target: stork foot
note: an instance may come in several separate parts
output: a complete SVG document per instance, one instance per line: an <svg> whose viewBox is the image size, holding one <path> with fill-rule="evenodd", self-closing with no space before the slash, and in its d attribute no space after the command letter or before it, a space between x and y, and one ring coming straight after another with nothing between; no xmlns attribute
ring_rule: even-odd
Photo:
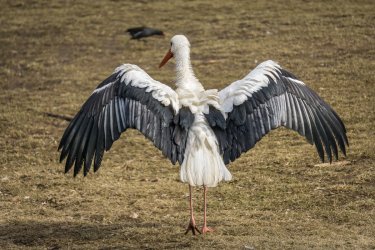
<svg viewBox="0 0 375 250"><path fill-rule="evenodd" d="M196 233L197 231L200 235L201 233L201 232L197 227L194 220L190 220L189 224L186 230L185 235L190 231L192 231L192 234L195 235L196 235Z"/></svg>
<svg viewBox="0 0 375 250"><path fill-rule="evenodd" d="M215 231L211 228L206 226L203 226L202 229L202 234L204 234L208 232L213 232Z"/></svg>

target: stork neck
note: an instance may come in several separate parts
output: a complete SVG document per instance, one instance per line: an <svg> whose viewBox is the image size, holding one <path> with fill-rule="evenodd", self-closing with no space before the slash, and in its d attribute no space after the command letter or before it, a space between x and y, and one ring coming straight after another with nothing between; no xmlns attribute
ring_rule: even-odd
<svg viewBox="0 0 375 250"><path fill-rule="evenodd" d="M175 55L176 59L176 73L177 77L176 82L177 87L185 88L185 85L189 85L190 90L192 88L191 84L197 83L195 84L200 85L199 82L195 76L192 67L190 59L190 55L189 51L181 51L179 54Z"/></svg>

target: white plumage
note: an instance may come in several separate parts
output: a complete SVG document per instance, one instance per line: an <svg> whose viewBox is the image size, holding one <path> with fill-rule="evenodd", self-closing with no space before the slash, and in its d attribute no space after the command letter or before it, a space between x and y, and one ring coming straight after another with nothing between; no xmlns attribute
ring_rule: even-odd
<svg viewBox="0 0 375 250"><path fill-rule="evenodd" d="M201 110L195 114L195 119L189 130L184 158L183 162L180 169L180 177L182 182L186 182L192 186L200 186L215 187L222 180L228 181L232 178L223 161L222 156L220 153L218 143L215 135L211 128L208 124Z"/></svg>
<svg viewBox="0 0 375 250"><path fill-rule="evenodd" d="M65 168L66 173L74 165L74 176L83 168L85 176L93 163L95 172L99 167L105 150L109 150L115 140L128 128L137 129L153 142L172 163L180 162L180 180L189 184L191 217L187 231L199 232L194 219L191 195L191 186L204 186L204 222L202 233L211 231L206 222L206 187L216 187L221 180L229 181L232 177L226 165L250 149L266 134L271 130L281 126L293 129L306 138L308 142L315 145L322 161L326 155L329 161L338 157L338 146L344 154L348 143L344 124L334 110L313 91L293 75L272 61L263 62L242 79L234 82L222 90L206 90L194 75L190 60L190 43L184 35L176 35L171 40L171 47L161 63L160 68L172 57L176 60L176 90L153 79L137 65L125 64L120 66L96 88L66 129L58 148L62 150L60 160L67 158Z"/></svg>

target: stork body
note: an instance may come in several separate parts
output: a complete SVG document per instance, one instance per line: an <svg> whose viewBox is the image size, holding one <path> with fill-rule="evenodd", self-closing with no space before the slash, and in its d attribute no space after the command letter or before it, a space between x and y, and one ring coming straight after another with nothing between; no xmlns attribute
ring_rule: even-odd
<svg viewBox="0 0 375 250"><path fill-rule="evenodd" d="M175 36L172 42L172 47L164 59L167 60L173 56L176 61L176 73L177 77L176 84L177 87L176 92L178 96L180 105L189 108L194 117L194 121L192 123L187 136L186 149L180 171L180 178L182 182L186 182L193 186L200 186L215 187L221 180L230 180L231 176L224 163L221 155L216 137L212 129L209 125L204 115L204 109L207 109L208 105L212 105L220 109L219 97L217 90L212 90L206 91L193 72L190 59L190 45L188 40L183 36Z"/></svg>
<svg viewBox="0 0 375 250"><path fill-rule="evenodd" d="M197 186L216 187L219 182L223 180L227 181L231 180L232 176L226 167L223 161L222 156L220 153L218 143L215 134L207 122L203 114L200 112L195 115L195 120L189 131L184 159L180 171L180 178L182 182L186 182L193 186Z"/></svg>
<svg viewBox="0 0 375 250"><path fill-rule="evenodd" d="M215 187L221 181L230 181L232 177L226 166L252 147L266 134L273 129L283 126L296 131L307 139L309 143L314 144L322 161L326 155L330 162L333 156L338 159L338 148L345 154L348 143L345 126L335 111L312 90L290 73L272 61L263 62L242 79L234 82L222 90L205 90L194 74L190 61L190 43L184 35L176 35L171 40L171 47L159 66L163 66L172 56L176 62L176 90L153 79L136 65L126 64L120 66L96 88L66 129L58 148L62 150L60 160L67 158L65 168L66 173L74 166L74 176L83 168L86 176L93 162L95 172L100 166L104 151L109 150L115 140L128 128L137 129L153 142L173 164L180 162L180 180L189 184L190 202L190 220L187 231L206 233L213 230L206 226L206 197L207 187ZM204 223L201 231L197 228L193 214L192 186L204 186Z"/></svg>

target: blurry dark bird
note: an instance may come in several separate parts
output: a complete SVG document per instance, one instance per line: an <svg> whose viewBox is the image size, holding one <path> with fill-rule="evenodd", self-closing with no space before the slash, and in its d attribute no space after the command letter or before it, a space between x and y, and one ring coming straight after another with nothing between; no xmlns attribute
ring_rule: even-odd
<svg viewBox="0 0 375 250"><path fill-rule="evenodd" d="M125 31L127 32L131 35L131 39L135 39L139 40L139 39L155 35L159 35L164 36L164 35L163 31L157 29L146 27L142 26L144 27L140 27L130 28Z"/></svg>

